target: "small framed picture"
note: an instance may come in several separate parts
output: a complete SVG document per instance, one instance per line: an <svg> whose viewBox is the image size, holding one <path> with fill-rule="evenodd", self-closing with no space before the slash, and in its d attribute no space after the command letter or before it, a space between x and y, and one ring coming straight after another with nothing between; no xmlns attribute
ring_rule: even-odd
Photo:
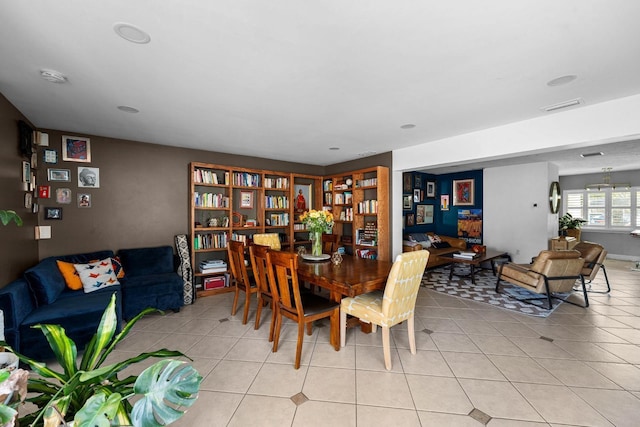
<svg viewBox="0 0 640 427"><path fill-rule="evenodd" d="M44 210L44 218L47 220L61 220L62 218L62 208L60 207L45 207Z"/></svg>
<svg viewBox="0 0 640 427"><path fill-rule="evenodd" d="M434 222L434 207L435 206L431 205L420 204L416 206L416 224L430 224Z"/></svg>
<svg viewBox="0 0 640 427"><path fill-rule="evenodd" d="M43 159L44 163L52 164L56 164L58 160L58 155L56 150L49 149L45 149L43 153Z"/></svg>
<svg viewBox="0 0 640 427"><path fill-rule="evenodd" d="M67 188L59 188L57 189L56 190L56 199L57 203L62 204L70 204L71 202L71 198L72 194L71 189Z"/></svg>
<svg viewBox="0 0 640 427"><path fill-rule="evenodd" d="M55 169L49 168L48 170L47 168L48 176L48 181L70 182L71 180L70 170L68 169Z"/></svg>
<svg viewBox="0 0 640 427"><path fill-rule="evenodd" d="M87 193L80 193L77 195L77 199L78 207L81 208L87 208L91 207L91 195Z"/></svg>
<svg viewBox="0 0 640 427"><path fill-rule="evenodd" d="M22 182L29 183L31 182L31 167L30 163L26 161L22 161Z"/></svg>
<svg viewBox="0 0 640 427"><path fill-rule="evenodd" d="M85 167L78 167L78 187L83 188L100 188L100 183L99 168Z"/></svg>
<svg viewBox="0 0 640 427"><path fill-rule="evenodd" d="M465 179L463 180L453 180L453 206L470 206L474 205L474 179Z"/></svg>
<svg viewBox="0 0 640 427"><path fill-rule="evenodd" d="M91 162L90 139L84 137L70 136L62 135L62 161L85 162Z"/></svg>
<svg viewBox="0 0 640 427"><path fill-rule="evenodd" d="M405 194L404 196L403 194L403 210L412 210L413 208L413 195L409 194Z"/></svg>
<svg viewBox="0 0 640 427"><path fill-rule="evenodd" d="M414 188L419 189L421 189L423 185L422 180L422 175L418 173L414 177Z"/></svg>
<svg viewBox="0 0 640 427"><path fill-rule="evenodd" d="M449 195L441 195L440 200L441 198L440 209L443 211L448 211L449 209Z"/></svg>
<svg viewBox="0 0 640 427"><path fill-rule="evenodd" d="M414 189L414 194L413 199L414 203L420 202L421 200L421 190L419 189Z"/></svg>
<svg viewBox="0 0 640 427"><path fill-rule="evenodd" d="M32 193L28 192L26 194L25 192L24 203L24 207L28 209L31 209L33 204L33 197Z"/></svg>
<svg viewBox="0 0 640 427"><path fill-rule="evenodd" d="M253 192L251 191L241 191L240 194L240 203L239 207L242 208L248 209L253 208L254 205L253 200Z"/></svg>
<svg viewBox="0 0 640 427"><path fill-rule="evenodd" d="M411 191L412 187L412 173L408 172L404 172L406 173L403 173L403 192L407 193Z"/></svg>
<svg viewBox="0 0 640 427"><path fill-rule="evenodd" d="M436 192L436 182L434 181L427 181L426 188L426 197L431 198L435 198Z"/></svg>
<svg viewBox="0 0 640 427"><path fill-rule="evenodd" d="M414 226L415 224L415 216L412 212L412 214L407 214L406 217L406 226L409 227Z"/></svg>

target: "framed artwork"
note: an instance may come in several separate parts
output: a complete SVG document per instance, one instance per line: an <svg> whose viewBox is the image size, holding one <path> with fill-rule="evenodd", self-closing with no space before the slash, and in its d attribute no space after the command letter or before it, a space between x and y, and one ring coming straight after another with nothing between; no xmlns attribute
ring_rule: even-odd
<svg viewBox="0 0 640 427"><path fill-rule="evenodd" d="M43 185L38 187L38 198L41 198L46 199L50 198L51 192L51 186L47 186Z"/></svg>
<svg viewBox="0 0 640 427"><path fill-rule="evenodd" d="M416 206L416 224L432 224L434 221L434 205L420 204Z"/></svg>
<svg viewBox="0 0 640 427"><path fill-rule="evenodd" d="M31 167L30 163L26 161L22 161L22 182L29 183L31 182Z"/></svg>
<svg viewBox="0 0 640 427"><path fill-rule="evenodd" d="M412 186L412 173L406 172L404 173L403 174L403 193L407 193L411 192Z"/></svg>
<svg viewBox="0 0 640 427"><path fill-rule="evenodd" d="M61 220L62 218L62 208L58 207L45 207L44 210L44 219L49 220Z"/></svg>
<svg viewBox="0 0 640 427"><path fill-rule="evenodd" d="M240 194L240 202L239 207L243 209L249 209L253 208L254 204L253 199L253 192L251 191L241 191Z"/></svg>
<svg viewBox="0 0 640 427"><path fill-rule="evenodd" d="M419 189L414 189L414 194L413 199L414 203L420 202L422 200L421 197L421 190Z"/></svg>
<svg viewBox="0 0 640 427"><path fill-rule="evenodd" d="M413 208L413 195L409 194L405 195L403 195L403 210L412 210Z"/></svg>
<svg viewBox="0 0 640 427"><path fill-rule="evenodd" d="M72 194L71 189L67 188L60 188L56 189L56 202L60 204L70 204L71 202L71 198Z"/></svg>
<svg viewBox="0 0 640 427"><path fill-rule="evenodd" d="M406 217L406 226L409 227L414 226L415 224L415 216L412 212L412 214L408 214L404 217Z"/></svg>
<svg viewBox="0 0 640 427"><path fill-rule="evenodd" d="M62 161L85 162L91 162L90 139L84 137L70 136L62 135Z"/></svg>
<svg viewBox="0 0 640 427"><path fill-rule="evenodd" d="M30 192L26 192L24 198L24 207L28 209L31 209L33 205L33 194Z"/></svg>
<svg viewBox="0 0 640 427"><path fill-rule="evenodd" d="M48 177L48 181L67 182L71 181L70 169L54 169L50 168L47 169Z"/></svg>
<svg viewBox="0 0 640 427"><path fill-rule="evenodd" d="M420 174L415 174L414 179L414 188L420 189L423 188L422 177L422 175Z"/></svg>
<svg viewBox="0 0 640 427"><path fill-rule="evenodd" d="M295 200L295 211L300 213L310 209L313 207L312 194L312 184L294 184Z"/></svg>
<svg viewBox="0 0 640 427"><path fill-rule="evenodd" d="M440 200L441 198L440 209L443 211L448 211L449 209L449 195L441 195Z"/></svg>
<svg viewBox="0 0 640 427"><path fill-rule="evenodd" d="M435 198L436 192L436 182L434 181L427 181L426 188L426 197L431 198Z"/></svg>
<svg viewBox="0 0 640 427"><path fill-rule="evenodd" d="M83 188L99 188L100 186L99 168L85 167L78 167L78 187Z"/></svg>
<svg viewBox="0 0 640 427"><path fill-rule="evenodd" d="M49 149L45 149L43 153L43 159L44 163L55 164L57 163L58 159L58 155L56 150Z"/></svg>
<svg viewBox="0 0 640 427"><path fill-rule="evenodd" d="M474 179L465 179L463 180L453 180L453 206L470 206L474 205Z"/></svg>
<svg viewBox="0 0 640 427"><path fill-rule="evenodd" d="M91 207L91 195L87 193L79 193L77 197L77 204L79 208L87 208Z"/></svg>

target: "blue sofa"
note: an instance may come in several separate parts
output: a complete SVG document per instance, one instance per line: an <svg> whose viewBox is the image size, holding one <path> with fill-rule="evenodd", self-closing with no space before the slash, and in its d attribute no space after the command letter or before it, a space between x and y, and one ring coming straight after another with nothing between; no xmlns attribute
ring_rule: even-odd
<svg viewBox="0 0 640 427"><path fill-rule="evenodd" d="M80 350L87 344L97 329L102 315L114 292L116 293L116 309L119 331L124 320L129 320L147 307L178 311L183 304L183 281L176 272L172 246L150 248L123 249L118 252L125 275L119 280L120 284L111 286L86 294L83 289L73 290L68 288L56 262L58 260L82 265L92 261L114 256L113 251L108 250L82 254L48 257L26 271L23 276L0 289L0 309L4 311L5 341L15 350L35 360L45 360L54 356L42 332L31 327L41 323L61 325Z"/></svg>

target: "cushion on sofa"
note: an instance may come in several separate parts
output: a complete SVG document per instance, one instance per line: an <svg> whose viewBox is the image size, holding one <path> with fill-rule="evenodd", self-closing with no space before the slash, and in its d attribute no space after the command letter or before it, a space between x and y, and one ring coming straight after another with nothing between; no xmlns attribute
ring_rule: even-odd
<svg viewBox="0 0 640 427"><path fill-rule="evenodd" d="M73 264L78 273L85 293L88 293L111 286L119 284L119 282L114 271L111 257L102 260L85 264Z"/></svg>
<svg viewBox="0 0 640 427"><path fill-rule="evenodd" d="M175 272L173 250L172 246L161 246L161 247L127 249L121 249L118 253L127 276L130 277Z"/></svg>
<svg viewBox="0 0 640 427"><path fill-rule="evenodd" d="M73 263L70 263L59 260L56 260L58 268L63 276L67 287L72 290L82 290L82 283Z"/></svg>

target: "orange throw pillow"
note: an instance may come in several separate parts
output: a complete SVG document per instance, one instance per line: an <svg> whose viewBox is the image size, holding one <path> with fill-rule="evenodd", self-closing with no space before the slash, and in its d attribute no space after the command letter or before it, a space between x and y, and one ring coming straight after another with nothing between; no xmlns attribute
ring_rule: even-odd
<svg viewBox="0 0 640 427"><path fill-rule="evenodd" d="M73 290L79 290L83 289L82 283L73 263L64 262L57 259L57 264L60 271L64 278L67 287Z"/></svg>

